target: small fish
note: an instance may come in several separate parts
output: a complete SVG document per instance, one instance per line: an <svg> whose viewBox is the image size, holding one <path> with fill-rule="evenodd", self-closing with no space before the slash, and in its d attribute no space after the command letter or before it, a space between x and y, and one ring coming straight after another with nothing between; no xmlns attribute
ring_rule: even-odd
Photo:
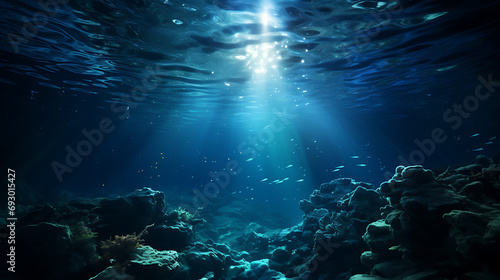
<svg viewBox="0 0 500 280"><path fill-rule="evenodd" d="M472 151L476 152L481 151L485 149L482 148L478 148Z"/></svg>
<svg viewBox="0 0 500 280"><path fill-rule="evenodd" d="M470 138L474 137L479 136L479 133L476 133L474 134L468 137L470 137Z"/></svg>
<svg viewBox="0 0 500 280"><path fill-rule="evenodd" d="M400 247L402 245L395 245L397 246L393 246L388 249L388 250L393 251L397 251Z"/></svg>
<svg viewBox="0 0 500 280"><path fill-rule="evenodd" d="M483 144L488 145L495 143L493 141L490 141Z"/></svg>
<svg viewBox="0 0 500 280"><path fill-rule="evenodd" d="M277 183L281 180L278 179L276 180L275 180L271 183Z"/></svg>
<svg viewBox="0 0 500 280"><path fill-rule="evenodd" d="M289 180L289 178L287 177L282 180L285 181Z"/></svg>
<svg viewBox="0 0 500 280"><path fill-rule="evenodd" d="M373 157L371 156L366 156L367 159L371 159Z"/></svg>
<svg viewBox="0 0 500 280"><path fill-rule="evenodd" d="M250 158L245 161L247 162L252 161L254 158Z"/></svg>
<svg viewBox="0 0 500 280"><path fill-rule="evenodd" d="M268 178L265 178L260 181L263 182L264 182L268 180Z"/></svg>
<svg viewBox="0 0 500 280"><path fill-rule="evenodd" d="M289 165L284 168L289 168L293 166L292 164Z"/></svg>
<svg viewBox="0 0 500 280"><path fill-rule="evenodd" d="M497 138L495 135L493 138L492 136L489 140L488 138L489 142L491 140L493 140Z"/></svg>
<svg viewBox="0 0 500 280"><path fill-rule="evenodd" d="M359 156L352 156L349 158L355 159L359 158Z"/></svg>
<svg viewBox="0 0 500 280"><path fill-rule="evenodd" d="M356 166L360 167L364 167L367 165L365 164L358 164Z"/></svg>
<svg viewBox="0 0 500 280"><path fill-rule="evenodd" d="M339 169L336 169L332 170L332 172L337 172L341 170Z"/></svg>
<svg viewBox="0 0 500 280"><path fill-rule="evenodd" d="M341 165L334 168L338 169L345 168L343 167L345 166Z"/></svg>
<svg viewBox="0 0 500 280"><path fill-rule="evenodd" d="M283 183L283 180L279 180L276 184L280 184Z"/></svg>
<svg viewBox="0 0 500 280"><path fill-rule="evenodd" d="M303 182L305 180L303 179L298 179L300 180L296 180L296 182Z"/></svg>

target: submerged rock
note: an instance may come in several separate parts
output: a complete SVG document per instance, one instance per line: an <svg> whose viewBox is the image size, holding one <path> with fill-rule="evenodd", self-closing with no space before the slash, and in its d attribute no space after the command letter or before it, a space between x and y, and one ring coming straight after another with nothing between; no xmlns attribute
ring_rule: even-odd
<svg viewBox="0 0 500 280"><path fill-rule="evenodd" d="M390 225L389 225L383 220L379 220L368 225L366 232L363 236L363 239L370 248L372 253L384 254L388 254L391 247L396 246L398 243L393 235L393 231Z"/></svg>
<svg viewBox="0 0 500 280"><path fill-rule="evenodd" d="M282 231L287 240L276 239L275 243L284 245L286 249L290 254L290 261L273 263L278 253L285 253L277 249L275 250L271 262L272 267L282 272L288 277L297 277L301 279L345 279L356 273L368 271L360 261L360 254L368 249L362 238L366 228L369 224L381 218L380 208L388 203L370 184L359 182L346 178L342 178L321 185L319 189L313 191L308 200L302 200L299 205L305 214L298 228L292 228L287 231ZM288 264L288 268L282 266Z"/></svg>
<svg viewBox="0 0 500 280"><path fill-rule="evenodd" d="M454 210L442 217L451 225L450 236L457 245L456 249L465 259L485 262L489 263L493 262L500 263L500 257L497 255L500 250L500 210L494 210L490 212L482 213L477 213L469 211L459 210Z"/></svg>
<svg viewBox="0 0 500 280"><path fill-rule="evenodd" d="M291 256L289 252L286 250L281 248L277 248L272 252L272 256L271 259L276 262L279 263L285 263L289 261Z"/></svg>
<svg viewBox="0 0 500 280"><path fill-rule="evenodd" d="M98 232L99 236L107 238L117 234L121 235L139 232L148 225L157 222L163 218L165 205L163 192L153 190L144 186L144 188L136 190L130 194L122 197L111 198L102 200L97 208L94 208L89 215L97 217L97 222L93 225L93 229Z"/></svg>
<svg viewBox="0 0 500 280"><path fill-rule="evenodd" d="M160 279L168 279L175 275L180 266L178 262L178 255L176 251L158 251L149 246L143 246L137 249L137 256L131 260L129 265L127 268L127 273L134 277L135 280Z"/></svg>
<svg viewBox="0 0 500 280"><path fill-rule="evenodd" d="M181 270L177 277L180 279L199 279L208 273L214 273L215 279L220 279L223 275L226 261L229 256L215 249L213 246L197 242L191 247L179 254L179 260L181 264Z"/></svg>
<svg viewBox="0 0 500 280"><path fill-rule="evenodd" d="M352 179L348 178L341 178L332 181L328 183L321 184L320 188L313 191L313 192L310 196L309 200L301 200L299 204L300 208L307 214L311 212L315 209L323 208L329 210L329 211L337 209L337 203L343 196L359 187L371 188L370 184L361 182L357 182Z"/></svg>
<svg viewBox="0 0 500 280"><path fill-rule="evenodd" d="M490 160L484 157L476 157L477 163L445 172L435 177L432 172L420 166L398 167L393 178L381 184L380 193L390 199L390 205L382 208L382 219L369 225L363 238L371 250L363 253L360 258L364 264L372 268L372 275L356 276L351 279L392 279L463 279L498 279L500 273L498 252L500 248L500 201L496 188L500 180L498 167Z"/></svg>
<svg viewBox="0 0 500 280"><path fill-rule="evenodd" d="M152 228L148 230L148 234L144 236L145 242L150 245L159 250L180 250L185 248L190 245L194 242L194 235L193 226L185 223L180 222L175 225L170 226L164 225L159 225Z"/></svg>
<svg viewBox="0 0 500 280"><path fill-rule="evenodd" d="M73 240L71 231L69 226L53 223L43 222L38 224L25 226L18 229L16 233L17 265L17 275L24 279L32 278L38 275L44 275L48 278L53 279L65 279L74 277L83 271L86 264L84 259L73 251Z"/></svg>
<svg viewBox="0 0 500 280"><path fill-rule="evenodd" d="M90 278L90 280L114 280L118 279L129 280L135 279L136 280L165 279L174 279L174 276L181 265L177 262L178 255L176 251L158 251L149 246L143 246L139 248L138 247L136 256L125 266L117 265L109 267L94 277Z"/></svg>

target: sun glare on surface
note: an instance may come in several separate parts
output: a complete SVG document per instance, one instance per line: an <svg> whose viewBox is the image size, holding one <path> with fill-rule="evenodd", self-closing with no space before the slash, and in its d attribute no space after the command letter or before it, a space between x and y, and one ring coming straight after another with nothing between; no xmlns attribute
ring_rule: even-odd
<svg viewBox="0 0 500 280"><path fill-rule="evenodd" d="M275 48L279 45L277 41L272 43L265 43L254 45L250 45L246 47L246 57L248 60L246 66L256 74L263 74L267 73L271 69L277 69L277 65L280 59L280 51Z"/></svg>

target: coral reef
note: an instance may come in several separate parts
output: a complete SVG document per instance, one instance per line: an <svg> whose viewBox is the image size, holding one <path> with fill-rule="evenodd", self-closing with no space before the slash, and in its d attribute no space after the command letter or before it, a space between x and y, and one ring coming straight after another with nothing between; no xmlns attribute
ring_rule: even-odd
<svg viewBox="0 0 500 280"><path fill-rule="evenodd" d="M361 255L362 262L371 268L371 275L357 276L350 279L446 279L498 279L500 275L500 258L497 253L500 249L500 211L498 166L486 157L478 156L475 164L448 170L435 177L433 172L420 166L396 167L396 173L392 179L381 184L380 189L381 194L389 198L391 203L382 209L382 219L370 224L363 238L371 250Z"/></svg>
<svg viewBox="0 0 500 280"><path fill-rule="evenodd" d="M500 189L500 167L488 158L479 156L475 163L438 174L421 166L398 166L393 177L376 188L369 184L343 178L323 184L298 205L304 212L301 222L291 227L270 227L277 220L261 214L242 202L227 200L192 214L182 208L166 211L164 193L147 188L139 189L126 196L103 198L68 200L55 206L45 203L26 207L18 223L19 279L31 279L42 273L49 279L84 279L103 280L118 279L233 280L306 279L358 280L500 279Z"/></svg>

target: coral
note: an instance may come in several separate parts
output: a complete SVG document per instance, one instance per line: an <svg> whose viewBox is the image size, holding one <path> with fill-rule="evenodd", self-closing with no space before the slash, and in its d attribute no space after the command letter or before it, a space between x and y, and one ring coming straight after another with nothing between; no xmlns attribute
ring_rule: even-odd
<svg viewBox="0 0 500 280"><path fill-rule="evenodd" d="M177 260L179 255L174 251L158 251L149 246L145 245L137 249L137 254L125 265L119 265L111 266L101 272L97 275L89 279L92 280L138 280L161 279L172 279L178 269L179 269L180 265Z"/></svg>
<svg viewBox="0 0 500 280"><path fill-rule="evenodd" d="M137 235L133 234L131 235L115 235L114 240L109 239L101 242L101 249L103 253L103 258L108 259L115 259L117 262L122 263L131 260L136 253L137 253L137 249L143 245L139 242L142 242Z"/></svg>
<svg viewBox="0 0 500 280"><path fill-rule="evenodd" d="M185 209L179 206L176 210L172 211L168 214L168 219L179 222L189 224L194 226L198 224L201 224L207 222L203 219L197 218L200 212L203 208L198 208L195 213L191 213Z"/></svg>
<svg viewBox="0 0 500 280"><path fill-rule="evenodd" d="M75 250L82 253L86 260L94 260L97 258L96 251L96 243L95 238L97 237L97 233L93 232L82 222L78 222L72 229L73 239L73 246Z"/></svg>
<svg viewBox="0 0 500 280"><path fill-rule="evenodd" d="M138 248L142 247L142 242L145 242L141 238L143 235L148 234L148 229L154 226L154 224L146 226L139 235L134 234L130 235L115 235L114 240L109 239L101 242L101 249L103 253L103 259L115 259L119 263L127 262L133 258L137 252Z"/></svg>
<svg viewBox="0 0 500 280"><path fill-rule="evenodd" d="M190 224L192 220L195 219L196 214L197 216L198 211L195 212L195 214L191 214L190 212L179 206L177 210L174 211L179 221Z"/></svg>
<svg viewBox="0 0 500 280"><path fill-rule="evenodd" d="M72 228L73 238L74 242L86 242L93 239L97 237L97 233L91 231L84 223L85 222L78 222L76 226Z"/></svg>
<svg viewBox="0 0 500 280"><path fill-rule="evenodd" d="M180 267L178 260L178 253L175 251L159 251L149 246L145 245L137 249L138 253L130 262L129 266L127 268L127 273L133 276L136 280L145 279L170 279Z"/></svg>

